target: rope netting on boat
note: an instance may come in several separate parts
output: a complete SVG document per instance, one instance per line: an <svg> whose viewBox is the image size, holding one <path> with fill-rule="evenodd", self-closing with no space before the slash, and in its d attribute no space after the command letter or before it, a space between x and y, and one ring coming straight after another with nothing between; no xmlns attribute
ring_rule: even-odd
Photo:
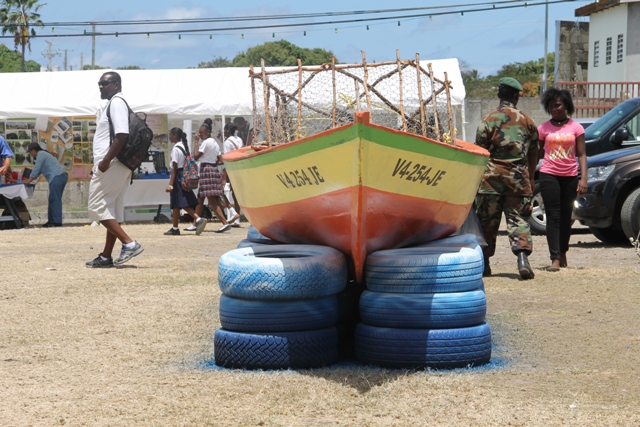
<svg viewBox="0 0 640 427"><path fill-rule="evenodd" d="M300 66L281 69L265 69L263 60L260 71L251 67L250 73L253 96L254 120L254 133L253 140L268 146L291 141L313 135L352 122L356 111L369 111L373 123L454 144L455 134L450 92L451 84L444 72L444 81L435 77L430 63L421 62L417 54L415 60L400 60L385 62L368 64L363 52L363 62L359 64L340 64L332 63L314 67Z"/></svg>

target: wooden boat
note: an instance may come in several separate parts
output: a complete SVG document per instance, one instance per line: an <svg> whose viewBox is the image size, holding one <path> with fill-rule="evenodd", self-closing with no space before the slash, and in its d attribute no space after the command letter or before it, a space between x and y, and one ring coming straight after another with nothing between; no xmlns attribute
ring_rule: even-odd
<svg viewBox="0 0 640 427"><path fill-rule="evenodd" d="M441 142L416 134L371 123L371 114L368 110L354 113L352 122L316 134L266 148L251 146L225 154L223 159L236 196L245 216L259 232L279 242L328 245L342 251L351 259L355 279L360 283L366 255L376 250L401 247L430 241L454 233L465 220L473 201L488 158L488 152L476 145L457 140Z"/></svg>

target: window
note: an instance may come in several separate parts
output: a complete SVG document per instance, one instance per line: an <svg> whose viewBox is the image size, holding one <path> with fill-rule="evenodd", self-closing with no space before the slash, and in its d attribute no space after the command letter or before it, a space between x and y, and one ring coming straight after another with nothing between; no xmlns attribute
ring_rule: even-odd
<svg viewBox="0 0 640 427"><path fill-rule="evenodd" d="M619 63L623 61L623 35L619 33L617 40L617 62Z"/></svg>
<svg viewBox="0 0 640 427"><path fill-rule="evenodd" d="M594 67L598 67L599 65L599 41L594 41L593 58L593 65Z"/></svg>
<svg viewBox="0 0 640 427"><path fill-rule="evenodd" d="M611 63L612 51L612 38L610 37L606 39L606 48L605 61L607 65Z"/></svg>

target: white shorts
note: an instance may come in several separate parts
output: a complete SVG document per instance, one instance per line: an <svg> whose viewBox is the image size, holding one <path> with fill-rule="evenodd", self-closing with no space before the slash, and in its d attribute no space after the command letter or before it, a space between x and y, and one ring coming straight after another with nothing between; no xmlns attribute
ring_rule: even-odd
<svg viewBox="0 0 640 427"><path fill-rule="evenodd" d="M92 170L93 174L91 179L89 188L88 209L89 216L92 221L116 220L120 223L124 221L124 199L125 193L130 183L131 175L131 170L125 166L116 159L111 162L109 169L104 173L99 170L96 163Z"/></svg>

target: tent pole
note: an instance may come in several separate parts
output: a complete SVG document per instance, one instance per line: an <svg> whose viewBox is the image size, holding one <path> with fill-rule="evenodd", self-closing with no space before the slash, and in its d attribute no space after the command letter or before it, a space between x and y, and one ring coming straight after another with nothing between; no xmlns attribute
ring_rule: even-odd
<svg viewBox="0 0 640 427"><path fill-rule="evenodd" d="M183 121L183 132L186 134L187 138L187 143L189 147L189 152L192 153L193 151L192 129L192 119L188 119Z"/></svg>

